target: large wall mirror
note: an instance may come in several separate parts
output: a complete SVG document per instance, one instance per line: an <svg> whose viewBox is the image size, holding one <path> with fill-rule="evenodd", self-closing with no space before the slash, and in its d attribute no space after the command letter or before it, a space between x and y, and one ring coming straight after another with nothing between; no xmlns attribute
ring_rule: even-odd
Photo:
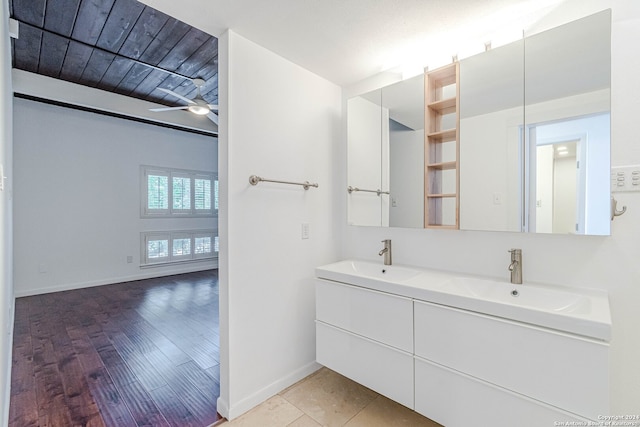
<svg viewBox="0 0 640 427"><path fill-rule="evenodd" d="M348 100L348 140L349 224L401 227L423 227L424 135L424 77L421 75Z"/></svg>
<svg viewBox="0 0 640 427"><path fill-rule="evenodd" d="M603 235L610 235L610 79L611 13L607 10L538 34L527 35L521 40L460 61L459 153L460 181L460 229L472 230ZM423 204L424 145L423 122L423 75L349 100L348 105L348 185L377 192L353 192L349 194L349 224L422 228Z"/></svg>

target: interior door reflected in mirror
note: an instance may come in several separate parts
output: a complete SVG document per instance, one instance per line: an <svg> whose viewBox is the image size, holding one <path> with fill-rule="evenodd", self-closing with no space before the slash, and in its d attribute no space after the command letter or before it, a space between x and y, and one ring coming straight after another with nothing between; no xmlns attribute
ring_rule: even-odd
<svg viewBox="0 0 640 427"><path fill-rule="evenodd" d="M529 163L524 170L529 173L529 185L525 187L526 212L530 213L526 227L530 232L549 233L607 235L609 230L609 156L610 114L601 113L560 121L528 125Z"/></svg>

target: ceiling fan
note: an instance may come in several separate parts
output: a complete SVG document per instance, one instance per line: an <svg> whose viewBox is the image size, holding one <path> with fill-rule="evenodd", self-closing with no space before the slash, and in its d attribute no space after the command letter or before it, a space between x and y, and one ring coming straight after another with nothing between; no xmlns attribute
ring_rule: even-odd
<svg viewBox="0 0 640 427"><path fill-rule="evenodd" d="M206 82L202 79L197 78L192 80L193 84L196 86L197 92L195 98L190 99L171 90L163 88L157 88L157 89L169 94L187 103L186 105L175 107L169 107L153 108L149 110L155 112L160 112L178 110L187 110L198 115L205 115L213 122L217 125L218 123L218 115L213 112L218 110L218 105L208 104L201 94L201 88Z"/></svg>

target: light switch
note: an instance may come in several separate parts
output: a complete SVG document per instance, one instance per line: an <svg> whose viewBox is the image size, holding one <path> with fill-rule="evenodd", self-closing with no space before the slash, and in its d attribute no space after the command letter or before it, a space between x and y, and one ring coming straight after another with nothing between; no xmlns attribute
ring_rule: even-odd
<svg viewBox="0 0 640 427"><path fill-rule="evenodd" d="M611 167L611 192L625 192L640 191L640 165L632 165L628 166Z"/></svg>

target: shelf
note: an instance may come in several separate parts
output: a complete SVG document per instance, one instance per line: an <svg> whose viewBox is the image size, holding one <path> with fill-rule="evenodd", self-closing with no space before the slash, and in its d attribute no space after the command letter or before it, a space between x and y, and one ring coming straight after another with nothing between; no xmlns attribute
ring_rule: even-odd
<svg viewBox="0 0 640 427"><path fill-rule="evenodd" d="M434 143L438 143L454 141L456 140L457 131L454 127L454 129L450 129L434 132L428 134L429 142Z"/></svg>
<svg viewBox="0 0 640 427"><path fill-rule="evenodd" d="M457 106L457 101L456 97L452 97L454 98L450 98L433 102L428 104L428 108L442 115L450 114L456 112Z"/></svg>
<svg viewBox="0 0 640 427"><path fill-rule="evenodd" d="M443 170L447 170L456 169L457 165L457 161L448 161L450 162L431 163L426 166L430 169Z"/></svg>
<svg viewBox="0 0 640 427"><path fill-rule="evenodd" d="M445 225L433 224L429 224L425 227L428 228L432 228L447 229L456 230L460 228L456 225Z"/></svg>
<svg viewBox="0 0 640 427"><path fill-rule="evenodd" d="M458 140L459 116L459 64L458 62L427 72L425 79L425 127L427 131L425 139L425 211L424 226L428 228L459 229L459 166L458 162L459 152ZM443 123L454 128L442 129ZM449 96L455 88L455 96ZM452 115L455 123L451 123ZM442 193L445 189L449 193ZM443 187L446 181L447 185Z"/></svg>
<svg viewBox="0 0 640 427"><path fill-rule="evenodd" d="M455 198L457 195L454 193L445 193L443 194L427 194L426 197L429 198Z"/></svg>

